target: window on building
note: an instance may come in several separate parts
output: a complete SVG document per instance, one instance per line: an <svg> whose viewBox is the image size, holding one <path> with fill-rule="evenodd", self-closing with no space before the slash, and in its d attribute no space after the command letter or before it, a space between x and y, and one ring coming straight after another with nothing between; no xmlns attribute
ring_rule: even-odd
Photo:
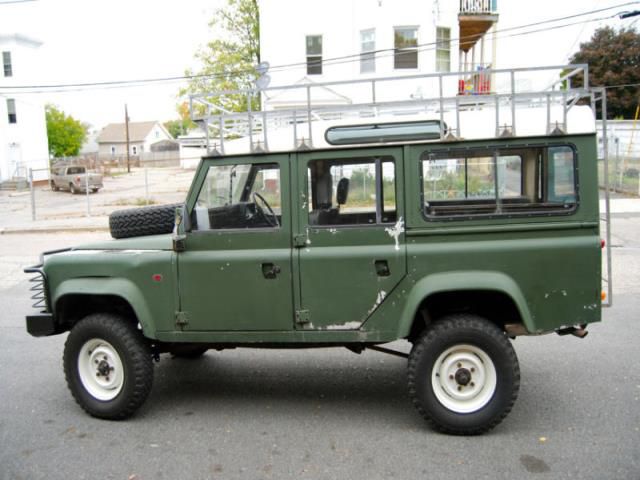
<svg viewBox="0 0 640 480"><path fill-rule="evenodd" d="M577 204L575 160L575 152L570 146L548 146L499 149L476 148L458 152L435 153L425 152L422 156L422 184L425 216L430 219L445 217L471 218L480 215L490 216L501 215L566 213L575 210Z"/></svg>
<svg viewBox="0 0 640 480"><path fill-rule="evenodd" d="M371 73L375 72L375 29L370 29L368 30L364 30L360 32L361 47L360 66L360 73Z"/></svg>
<svg viewBox="0 0 640 480"><path fill-rule="evenodd" d="M396 203L394 158L390 156L356 158L312 160L308 164L308 194L311 201L309 205L309 224L321 226L360 225L396 222Z"/></svg>
<svg viewBox="0 0 640 480"><path fill-rule="evenodd" d="M7 99L6 102L7 106L8 118L8 123L11 124L16 124L17 122L17 118L15 100L13 99Z"/></svg>
<svg viewBox="0 0 640 480"><path fill-rule="evenodd" d="M436 32L436 72L451 72L450 57L450 29L443 27L437 27Z"/></svg>
<svg viewBox="0 0 640 480"><path fill-rule="evenodd" d="M322 74L322 36L320 35L306 36L306 48L307 70L307 74L312 75L318 75Z"/></svg>
<svg viewBox="0 0 640 480"><path fill-rule="evenodd" d="M12 77L12 71L11 52L7 51L3 51L2 54L3 65L4 77Z"/></svg>
<svg viewBox="0 0 640 480"><path fill-rule="evenodd" d="M418 27L396 27L394 30L394 69L414 69L418 68Z"/></svg>
<svg viewBox="0 0 640 480"><path fill-rule="evenodd" d="M116 147L115 146L111 146L110 148L110 152L112 156L115 155L116 151Z"/></svg>

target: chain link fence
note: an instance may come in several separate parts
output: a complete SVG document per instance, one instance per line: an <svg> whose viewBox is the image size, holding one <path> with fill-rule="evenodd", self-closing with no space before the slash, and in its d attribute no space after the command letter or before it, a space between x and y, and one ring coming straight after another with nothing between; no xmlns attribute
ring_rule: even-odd
<svg viewBox="0 0 640 480"><path fill-rule="evenodd" d="M64 165L84 166L88 172L102 176L103 187L94 193L88 185L80 185L80 191L74 194L67 190L55 190L49 181L33 181L34 178L42 178L43 170L46 174L46 178L50 178L48 169L28 170L27 179L7 190L0 191L0 227L16 228L27 225L35 220L44 225L51 223L67 225L82 222L86 223L89 217L92 224L106 226L105 217L115 210L162 204L179 203L184 201L194 174L194 168L181 168L178 156L150 159L131 157L128 166L126 158L110 157L107 161L91 156L67 158L56 162L52 168ZM80 183L88 177L82 176Z"/></svg>
<svg viewBox="0 0 640 480"><path fill-rule="evenodd" d="M640 196L640 130L640 122L621 120L607 121L608 159L609 187L611 191L630 196ZM604 189L604 154L602 130L599 125L598 132L598 166L600 187Z"/></svg>

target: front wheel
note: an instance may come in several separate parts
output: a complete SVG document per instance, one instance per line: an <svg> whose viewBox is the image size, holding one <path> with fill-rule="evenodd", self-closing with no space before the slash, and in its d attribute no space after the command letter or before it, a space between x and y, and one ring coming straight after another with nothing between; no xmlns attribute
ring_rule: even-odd
<svg viewBox="0 0 640 480"><path fill-rule="evenodd" d="M153 369L151 352L141 333L133 324L118 316L109 314L92 314L79 321L72 329L65 344L63 363L68 386L77 403L92 416L108 419L124 419L133 414L145 401L151 389L153 378Z"/></svg>
<svg viewBox="0 0 640 480"><path fill-rule="evenodd" d="M415 343L409 358L409 390L413 403L426 420L436 429L445 433L465 435L481 434L490 430L503 420L512 408L519 390L520 376L518 361L514 350L506 335L495 325L481 317L465 314L446 317L429 326Z"/></svg>

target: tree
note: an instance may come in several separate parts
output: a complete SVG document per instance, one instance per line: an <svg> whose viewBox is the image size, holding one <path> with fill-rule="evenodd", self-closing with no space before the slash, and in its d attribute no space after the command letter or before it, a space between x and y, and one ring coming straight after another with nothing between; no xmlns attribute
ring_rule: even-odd
<svg viewBox="0 0 640 480"><path fill-rule="evenodd" d="M635 84L635 86L626 86L607 89L607 118L633 118L637 106L640 102L640 89L638 85L640 81L640 35L635 30L622 28L618 32L609 26L596 30L590 41L581 44L579 51L570 58L570 63L587 63L589 67L589 80L590 86L614 86ZM581 84L579 79L576 87Z"/></svg>
<svg viewBox="0 0 640 480"><path fill-rule="evenodd" d="M54 158L79 155L78 154L87 136L88 126L61 111L54 105L48 104L45 108L47 132L49 147L49 152Z"/></svg>
<svg viewBox="0 0 640 480"><path fill-rule="evenodd" d="M187 88L181 91L181 95L188 93L195 94L215 91L232 90L251 88L257 75L255 67L260 61L259 28L259 12L257 0L227 0L227 5L217 10L209 26L216 31L216 38L198 51L195 56L202 63L197 73L187 69L186 76L196 76L190 79ZM209 99L225 110L238 112L247 110L248 103L245 95L230 95L223 97ZM252 109L257 110L260 105L259 98L253 97L251 104Z"/></svg>
<svg viewBox="0 0 640 480"><path fill-rule="evenodd" d="M173 138L177 138L178 136L187 134L192 129L196 127L196 124L190 120L188 103L184 102L177 106L176 110L180 118L175 120L171 120L164 123L164 125Z"/></svg>

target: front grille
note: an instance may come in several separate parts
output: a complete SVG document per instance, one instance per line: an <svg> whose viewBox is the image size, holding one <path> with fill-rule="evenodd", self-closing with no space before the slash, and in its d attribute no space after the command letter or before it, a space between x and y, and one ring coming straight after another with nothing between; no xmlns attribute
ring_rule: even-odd
<svg viewBox="0 0 640 480"><path fill-rule="evenodd" d="M30 278L29 281L31 286L30 291L32 294L31 298L34 302L33 307L44 313L51 313L51 307L48 292L47 278L43 269L44 263L44 259L47 255L51 255L68 251L72 249L66 248L63 249L48 251L41 254L40 259L40 263L37 265L25 268L23 272L37 274Z"/></svg>
<svg viewBox="0 0 640 480"><path fill-rule="evenodd" d="M39 274L29 279L30 285L31 283L30 291L32 294L31 298L33 302L33 308L40 310L47 310L47 303L45 283L45 277L41 274Z"/></svg>

